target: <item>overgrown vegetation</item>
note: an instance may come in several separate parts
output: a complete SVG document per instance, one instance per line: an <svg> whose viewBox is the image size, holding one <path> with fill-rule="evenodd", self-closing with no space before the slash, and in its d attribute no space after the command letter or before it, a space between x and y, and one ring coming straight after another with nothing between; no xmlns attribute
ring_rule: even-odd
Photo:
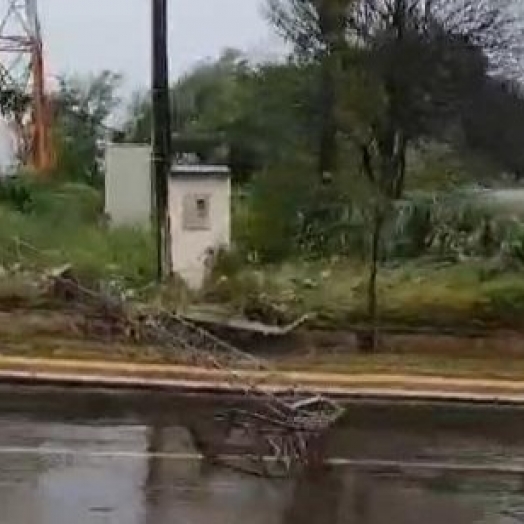
<svg viewBox="0 0 524 524"><path fill-rule="evenodd" d="M466 260L483 260L489 271L515 271L520 268L522 235L519 218L503 217L475 202L474 187L509 187L521 178L522 154L515 140L524 130L524 99L514 67L521 57L522 24L514 1L497 2L440 0L268 0L267 9L268 20L293 48L286 61L276 64L252 64L240 54L228 51L217 62L200 65L173 86L174 116L179 132L203 131L220 134L231 147L230 162L242 195L235 212L235 256L259 265L311 260L327 264L334 257L368 264L367 306L370 323L378 324L377 282L381 266L421 257L462 264ZM148 137L148 99L135 106L126 133L129 138ZM252 161L238 163L240 157Z"/></svg>
<svg viewBox="0 0 524 524"><path fill-rule="evenodd" d="M107 282L114 281L134 287L150 283L154 274L154 265L152 257L154 250L152 238L149 232L137 229L109 229L104 222L102 196L100 191L84 184L71 182L51 184L32 180L28 177L4 181L0 187L0 263L4 273L15 265L23 269L47 269L70 263L77 272L89 279L101 279Z"/></svg>
<svg viewBox="0 0 524 524"><path fill-rule="evenodd" d="M448 0L267 0L268 21L290 45L290 54L276 63L254 63L237 50L227 50L216 60L199 64L172 85L172 116L178 144L199 142L200 161L213 161L208 150L218 142L226 144L218 156L229 163L234 176L233 245L231 252L220 255L200 299L224 304L253 318L281 322L314 311L319 326L345 326L357 322L370 325L375 345L378 325L389 322L454 324L458 322L516 323L524 308L524 229L519 198L512 203L482 189L519 189L524 165L518 137L524 135L524 95L513 65L521 59L522 21L514 1ZM97 278L121 280L136 287L152 280L154 251L148 232L107 229L99 190L103 179L102 144L109 137L108 120L117 102L118 76L107 72L89 79L62 79L55 101L59 161L54 185L34 185L25 177L0 186L0 246L5 266L35 257L16 238L38 248L52 265L67 262ZM138 93L130 106L127 120L113 139L147 143L151 137L150 93ZM165 291L169 301L177 301L181 295Z"/></svg>

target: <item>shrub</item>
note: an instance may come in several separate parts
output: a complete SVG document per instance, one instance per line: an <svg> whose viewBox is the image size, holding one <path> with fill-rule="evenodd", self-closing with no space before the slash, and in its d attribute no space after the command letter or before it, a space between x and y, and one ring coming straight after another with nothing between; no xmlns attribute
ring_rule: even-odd
<svg viewBox="0 0 524 524"><path fill-rule="evenodd" d="M235 229L236 242L240 251L246 256L266 263L280 261L292 255L296 247L296 237L300 227L301 214L311 200L311 192L313 183L311 174L306 171L301 172L295 169L283 169L263 172L256 175L247 191L244 202L237 204L244 207L235 213Z"/></svg>
<svg viewBox="0 0 524 524"><path fill-rule="evenodd" d="M295 168L273 170L258 174L243 194L235 197L233 211L233 231L236 246L246 259L263 263L273 263L297 256L315 259L333 255L346 255L360 253L365 249L366 227L362 212L351 201L337 179L332 184L327 186L320 184L317 176L308 168Z"/></svg>
<svg viewBox="0 0 524 524"><path fill-rule="evenodd" d="M71 263L76 271L95 279L116 280L138 286L154 279L154 242L150 232L138 229L107 229L101 224L103 198L99 192L82 184L65 184L43 183L22 178L11 181L9 187L0 199L0 264L7 266L22 264L36 269ZM21 207L13 191L13 187L25 189L29 195L28 204Z"/></svg>
<svg viewBox="0 0 524 524"><path fill-rule="evenodd" d="M29 212L32 207L32 196L30 186L27 182L27 180L19 177L10 177L0 182L0 202L8 206L21 213Z"/></svg>

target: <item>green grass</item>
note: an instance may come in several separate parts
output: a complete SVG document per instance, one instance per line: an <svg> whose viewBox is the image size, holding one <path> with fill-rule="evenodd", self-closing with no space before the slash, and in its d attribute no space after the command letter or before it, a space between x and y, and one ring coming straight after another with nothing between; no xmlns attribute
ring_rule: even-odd
<svg viewBox="0 0 524 524"><path fill-rule="evenodd" d="M11 270L18 267L39 270L69 263L77 273L93 280L115 281L127 287L140 288L154 281L155 261L154 241L150 232L138 229L111 229L104 223L102 195L98 190L77 184L45 185L29 184L30 203L22 208L4 195L0 200L0 278L0 295L9 297L34 292L21 275ZM268 321L291 321L304 314L313 314L312 327L336 329L366 322L366 295L367 271L364 265L344 259L308 263L294 260L281 264L257 267L246 266L242 259L227 254L220 262L204 292L195 297L184 292L176 279L161 289L153 291L148 298L178 305L192 301L218 303L237 312L256 312ZM418 260L381 268L379 282L380 317L382 324L468 326L484 325L520 327L524 311L524 271L493 270L486 261L472 261L454 264L447 264Z"/></svg>
<svg viewBox="0 0 524 524"><path fill-rule="evenodd" d="M321 355L316 357L284 358L277 362L278 368L286 370L359 375L366 374L389 375L412 375L433 377L524 380L524 360L516 355L509 356L498 353L490 357L484 355L463 357L462 355L410 353L394 354L385 352L372 355L353 354L349 355Z"/></svg>
<svg viewBox="0 0 524 524"><path fill-rule="evenodd" d="M519 271L495 273L487 276L484 262L467 262L456 264L441 264L420 261L406 263L394 268L383 268L380 273L379 286L380 317L383 324L454 326L519 326L524 309L524 273ZM313 314L315 319L311 325L321 328L344 328L354 324L366 322L366 296L367 274L365 266L341 260L334 263L302 263L298 262L263 268L242 270L238 274L219 279L212 289L211 297L216 297L229 304L232 309L242 310L246 305L257 301L272 305L280 311L287 321L304 314Z"/></svg>
<svg viewBox="0 0 524 524"><path fill-rule="evenodd" d="M151 233L140 229L109 229L102 221L102 198L99 192L86 186L66 184L61 186L31 187L31 203L29 208L21 212L5 201L0 203L0 264L6 269L18 265L35 269L53 267L68 263L72 265L78 273L94 279L118 280L130 285L142 285L151 281L154 276L154 245Z"/></svg>

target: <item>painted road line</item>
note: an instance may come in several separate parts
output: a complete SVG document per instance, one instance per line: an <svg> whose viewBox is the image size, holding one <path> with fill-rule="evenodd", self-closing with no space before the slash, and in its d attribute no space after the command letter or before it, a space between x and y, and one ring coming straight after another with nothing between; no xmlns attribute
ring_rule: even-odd
<svg viewBox="0 0 524 524"><path fill-rule="evenodd" d="M391 471L397 473L419 471L433 471L437 473L447 472L454 473L471 473L524 475L524 465L506 464L483 464L452 462L387 460L377 459L354 459L339 457L335 457L326 459L325 464L336 467L351 467L359 470L382 471L386 472ZM154 458L171 461L186 462L198 462L204 459L203 455L191 452L156 452L113 450L103 450L42 447L0 447L0 456L12 455L93 458L105 458L139 460ZM250 457L238 455L223 455L218 458L224 461L231 461L242 462ZM275 462L275 457L264 457L265 462Z"/></svg>

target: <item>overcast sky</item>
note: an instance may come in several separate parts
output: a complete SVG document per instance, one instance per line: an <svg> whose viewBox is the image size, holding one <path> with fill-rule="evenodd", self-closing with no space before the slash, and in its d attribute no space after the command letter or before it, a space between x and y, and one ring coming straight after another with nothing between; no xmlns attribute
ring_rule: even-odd
<svg viewBox="0 0 524 524"><path fill-rule="evenodd" d="M38 0L46 59L46 75L51 85L53 77L62 74L89 74L108 69L122 74L125 80L121 96L125 101L134 90L147 87L150 83L151 27L150 0ZM170 73L173 80L198 61L218 56L225 47L239 48L255 58L265 58L277 56L283 45L271 30L263 16L264 0L169 0ZM11 140L0 120L0 165L10 162ZM4 16L7 9L7 0L0 0L0 16Z"/></svg>
<svg viewBox="0 0 524 524"><path fill-rule="evenodd" d="M127 89L148 85L150 70L150 0L39 0L39 8L50 75L65 73L83 73L96 72L107 68L121 73L125 76ZM169 0L169 26L171 75L175 77L199 60L215 56L225 47L237 47L256 55L278 49L278 40L272 33L262 14L263 0Z"/></svg>

